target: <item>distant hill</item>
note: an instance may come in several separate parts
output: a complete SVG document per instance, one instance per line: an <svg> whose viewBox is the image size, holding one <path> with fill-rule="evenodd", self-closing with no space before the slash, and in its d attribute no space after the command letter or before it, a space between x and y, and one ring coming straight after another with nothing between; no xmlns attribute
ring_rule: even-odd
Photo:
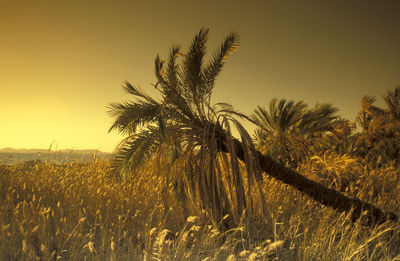
<svg viewBox="0 0 400 261"><path fill-rule="evenodd" d="M0 149L0 153L35 153L35 154L39 153L44 154L49 152L49 150L47 149L19 149L9 148L10 147L6 148ZM102 152L99 150L88 150L90 149L84 150L77 150L67 149L65 150L50 151L50 153L52 153L57 152L55 153L69 154L73 153L78 154L108 154L110 153Z"/></svg>
<svg viewBox="0 0 400 261"><path fill-rule="evenodd" d="M59 163L74 162L89 162L95 160L107 160L111 159L113 154L109 153L102 152L99 150L74 150L70 149L64 150L60 150L32 149L22 149L4 148L0 150L0 165L5 164L7 165L30 161L38 160L46 162L55 162Z"/></svg>

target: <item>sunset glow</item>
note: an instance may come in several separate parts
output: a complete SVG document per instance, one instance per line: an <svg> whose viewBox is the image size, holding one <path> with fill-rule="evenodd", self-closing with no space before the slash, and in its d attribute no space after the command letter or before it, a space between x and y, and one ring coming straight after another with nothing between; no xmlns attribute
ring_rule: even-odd
<svg viewBox="0 0 400 261"><path fill-rule="evenodd" d="M108 132L112 120L106 113L108 104L130 99L121 89L122 82L128 80L154 95L154 59L157 54L166 59L172 44L181 43L185 46L195 33L204 25L210 28L210 51L228 32L235 31L241 34L241 47L230 58L216 85L214 100L222 102L228 102L241 112L250 113L259 105L266 106L273 97L302 100L311 105L320 102L328 102L340 109L339 114L353 121L359 109L361 97L367 95L379 97L377 104L383 103L381 97L386 91L400 84L400 3L396 1L339 1L331 2L313 1L299 2L255 1L249 4L239 1L202 2L201 6L194 7L187 1L166 1L158 3L151 1L73 1L0 1L0 122L0 147L27 148L47 148L52 144L59 149L70 148L112 151L121 139L120 135Z"/></svg>

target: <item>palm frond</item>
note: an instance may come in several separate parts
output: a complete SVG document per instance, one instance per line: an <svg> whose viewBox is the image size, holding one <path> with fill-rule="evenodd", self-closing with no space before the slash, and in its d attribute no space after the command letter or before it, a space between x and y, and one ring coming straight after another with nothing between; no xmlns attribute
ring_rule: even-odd
<svg viewBox="0 0 400 261"><path fill-rule="evenodd" d="M164 65L165 61L161 60L161 58L157 54L155 61L155 75L158 81L158 83L163 84L167 84L167 82L165 78L164 71ZM154 87L157 87L157 83L156 86Z"/></svg>
<svg viewBox="0 0 400 261"><path fill-rule="evenodd" d="M269 114L265 108L260 106L258 106L250 116L250 118L255 125L261 130L265 131L266 132L270 132L269 127L272 126L272 120Z"/></svg>
<svg viewBox="0 0 400 261"><path fill-rule="evenodd" d="M156 123L160 116L162 109L162 105L153 100L154 103L145 102L141 101L135 102L114 103L110 103L108 107L109 109L108 113L116 119L108 131L116 130L123 134L131 134L135 132L137 128L143 126L147 124Z"/></svg>
<svg viewBox="0 0 400 261"><path fill-rule="evenodd" d="M300 124L300 129L304 130L304 133L323 133L328 131L332 131L334 126L333 123L339 117L335 114L338 110L330 104L325 103L323 104L317 104L314 108L309 110L302 116L302 120Z"/></svg>
<svg viewBox="0 0 400 261"><path fill-rule="evenodd" d="M140 98L143 99L148 102L152 103L156 103L156 101L151 97L144 92L144 91L128 82L129 81L126 81L123 86L124 91L135 96L136 99Z"/></svg>
<svg viewBox="0 0 400 261"><path fill-rule="evenodd" d="M398 86L392 91L388 90L386 96L385 94L384 99L393 118L394 119L398 121L400 121L400 86Z"/></svg>
<svg viewBox="0 0 400 261"><path fill-rule="evenodd" d="M170 51L170 56L167 67L167 76L168 82L170 86L174 86L177 92L181 93L182 91L182 85L180 68L178 64L177 63L177 58L181 56L182 56L181 49L180 45L175 45L177 46L172 47Z"/></svg>
<svg viewBox="0 0 400 261"><path fill-rule="evenodd" d="M195 104L200 105L199 103L203 101L198 100L203 98L200 94L202 93L203 83L203 71L202 73L203 66L203 62L206 50L206 45L208 37L209 29L203 27L195 37L190 46L185 56L183 63L183 74L185 85L184 87L187 95L188 95L187 99Z"/></svg>
<svg viewBox="0 0 400 261"><path fill-rule="evenodd" d="M211 61L204 69L204 79L206 87L204 91L204 95L208 96L211 92L214 86L216 78L222 69L228 56L232 54L236 50L239 48L240 42L240 36L236 33L232 33L227 36L225 40L218 49L214 52L213 57Z"/></svg>
<svg viewBox="0 0 400 261"><path fill-rule="evenodd" d="M115 157L112 159L110 168L112 173L118 176L124 175L131 172L132 170L141 166L151 157L161 144L161 137L159 131L155 128L149 128L126 138L122 141L118 147L117 146Z"/></svg>

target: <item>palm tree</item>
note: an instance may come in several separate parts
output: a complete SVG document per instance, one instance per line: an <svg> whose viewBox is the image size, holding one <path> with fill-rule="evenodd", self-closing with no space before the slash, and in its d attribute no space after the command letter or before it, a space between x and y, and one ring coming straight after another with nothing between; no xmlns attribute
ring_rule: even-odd
<svg viewBox="0 0 400 261"><path fill-rule="evenodd" d="M307 105L302 101L298 102L273 99L270 103L268 112L265 108L259 106L250 117L259 127L255 131L255 136L259 151L276 159L281 163L289 166L295 168L300 161L305 160L310 153L312 149L316 147L323 134L333 130L333 121L338 117L334 115L337 110L329 104L318 104L312 109L308 109Z"/></svg>
<svg viewBox="0 0 400 261"><path fill-rule="evenodd" d="M190 198L206 210L214 224L218 224L227 213L234 219L222 225L224 230L240 222L240 218L245 212L247 221L251 220L253 210L252 191L256 190L263 203L263 194L261 189L262 171L306 194L322 204L340 211L352 211L355 220L367 209L372 222L384 220L388 218L397 219L394 214L384 212L378 208L357 199L350 199L339 193L307 178L277 162L267 155L263 155L255 149L251 137L239 122L238 118L251 119L233 110L231 106L223 103L211 104L211 97L216 78L224 65L226 58L239 47L239 36L235 33L229 34L215 52L209 63L205 64L204 59L208 34L208 29L201 29L192 42L186 53L183 54L180 46L173 47L167 62L163 61L157 56L155 60L155 73L157 81L154 87L161 93L161 99L157 100L147 95L138 88L128 83L123 88L136 99L132 102L110 104L110 114L116 118L110 130L117 130L126 136L117 149L116 156L112 167L113 173L117 174L132 170L142 164L165 146L172 152L169 158L171 163L184 162L183 174L177 180L178 186L183 187ZM236 139L231 133L232 128L237 128L241 140ZM239 160L245 164L246 169L242 173ZM179 57L184 59L178 64Z"/></svg>
<svg viewBox="0 0 400 261"><path fill-rule="evenodd" d="M329 150L334 152L340 155L347 154L351 155L355 151L354 132L356 127L354 123L344 118L339 117L332 122L333 128L332 130L324 134L322 141L322 147L319 151L324 153Z"/></svg>
<svg viewBox="0 0 400 261"><path fill-rule="evenodd" d="M398 122L400 122L400 86L398 86L392 91L388 90L386 96L385 94L384 99L388 107L388 112L391 116L392 119Z"/></svg>
<svg viewBox="0 0 400 261"><path fill-rule="evenodd" d="M398 160L400 156L400 119L399 117L400 91L399 87L393 91L388 91L384 98L388 107L387 109L383 109L374 105L376 98L369 96L364 96L361 102L361 111L357 114L356 122L361 129L361 133L356 135L356 143L357 147L356 154L360 156L370 163L380 165Z"/></svg>
<svg viewBox="0 0 400 261"><path fill-rule="evenodd" d="M249 218L252 214L252 202L251 193L255 184L262 201L264 203L259 176L261 172L256 163L255 150L251 138L235 117L247 117L234 111L230 105L222 103L212 105L210 101L216 78L221 70L227 57L239 47L239 37L235 32L228 35L207 65L203 64L208 34L208 29L201 29L192 42L187 52L183 54L180 46L173 47L167 62L161 60L158 56L155 60L155 74L158 82L153 86L161 93L161 100L153 99L138 88L129 83L125 83L124 90L135 97L135 102L115 103L110 105L110 114L117 118L109 130L116 130L127 136L117 148L117 152L111 168L114 174L119 175L129 172L141 165L149 159L158 151L167 146L170 155L168 159L171 165L178 163L182 164L183 173L177 174L174 178L174 188L183 188L185 197L192 197L192 202L198 202L200 209L206 209L214 224L218 224L228 214L234 219L222 222L223 229L239 223L243 213L246 211ZM234 126L240 135L244 153L242 160L246 163L246 170L247 176L243 177L240 164L236 156L233 137L230 131ZM184 57L181 64L176 63L179 57ZM223 145L220 138L218 133L223 133ZM228 154L221 152L222 145ZM245 186L244 177L248 181ZM223 181L228 179L229 183Z"/></svg>
<svg viewBox="0 0 400 261"><path fill-rule="evenodd" d="M392 153L388 154L392 157L390 158L397 160L397 164L399 164L400 152L400 85L392 91L388 90L386 95L383 97L388 107L386 111L390 122L388 130L388 136L391 137L391 143L393 148Z"/></svg>

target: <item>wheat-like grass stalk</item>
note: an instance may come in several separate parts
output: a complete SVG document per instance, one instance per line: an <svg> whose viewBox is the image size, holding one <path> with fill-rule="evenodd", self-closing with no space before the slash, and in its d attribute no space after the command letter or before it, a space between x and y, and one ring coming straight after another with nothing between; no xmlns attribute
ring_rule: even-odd
<svg viewBox="0 0 400 261"><path fill-rule="evenodd" d="M84 164L77 162L62 165L50 162L24 172L20 165L4 166L0 168L0 256L7 260L85 260L157 260L243 260L247 259L262 260L396 260L400 252L399 225L382 224L374 229L363 227L361 223L352 224L349 216L345 214L339 215L330 209L318 206L300 194L266 177L262 189L265 196L267 213L262 213L261 203L255 192L254 201L253 215L255 219L250 226L243 213L237 227L224 232L219 231L219 224L213 224L196 204L183 206L175 197L172 185L165 189L165 181L158 164L149 162L145 169L138 172L135 178L118 182L107 179L106 170L109 164L100 160ZM355 190L346 192L398 213L400 203L400 179L399 170L393 167L370 170L357 167L359 179L349 185ZM312 175L313 169L304 164L304 173ZM337 175L346 170L351 164L345 168L338 168ZM228 219L232 217L226 216L221 219ZM380 196L374 197L375 192Z"/></svg>

